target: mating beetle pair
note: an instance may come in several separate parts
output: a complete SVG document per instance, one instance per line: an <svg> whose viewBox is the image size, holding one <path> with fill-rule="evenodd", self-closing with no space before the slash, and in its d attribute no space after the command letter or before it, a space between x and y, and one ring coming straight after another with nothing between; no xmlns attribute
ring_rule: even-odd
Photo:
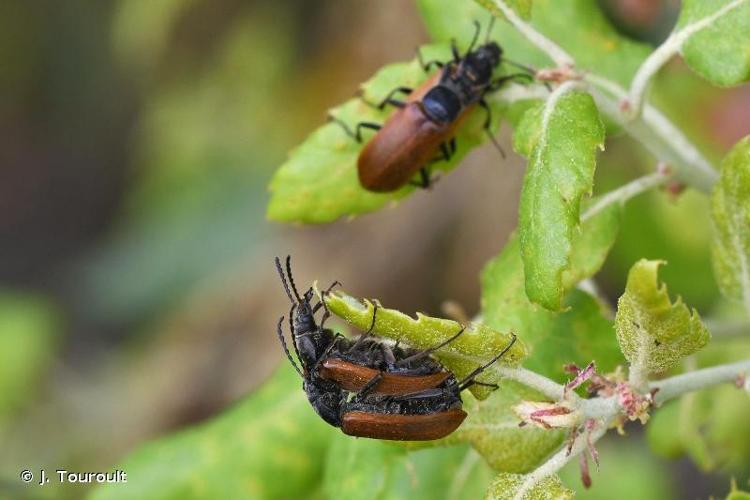
<svg viewBox="0 0 750 500"><path fill-rule="evenodd" d="M278 337L289 360L303 379L303 388L313 408L325 421L352 436L394 440L429 440L442 438L455 430L465 418L460 393L464 389L476 384L486 385L474 379L502 356L513 346L515 338L489 362L479 367L460 381L429 354L452 341L463 332L463 328L448 340L430 349L419 351L391 346L371 336L377 316L377 307L374 312L371 328L357 340L351 340L323 327L329 315L324 300L312 306L313 290L309 290L301 297L292 278L289 256L286 258L286 275L277 257L276 265L287 295L292 303L289 319L293 348L302 368L297 365L288 349L282 328L284 317L280 318L277 328ZM314 316L322 307L325 311L319 325Z"/></svg>
<svg viewBox="0 0 750 500"><path fill-rule="evenodd" d="M498 148L490 129L491 119L490 107L484 99L487 94L498 89L506 82L520 76L530 78L529 74L521 73L492 79L493 70L503 61L501 47L491 40L474 50L480 31L479 24L475 22L476 30L474 38L466 53L462 57L455 44L452 44L453 59L446 63L438 61L420 62L426 72L434 65L442 69L415 89L399 87L390 92L376 107L382 110L387 104L400 108L382 125L369 122L361 122L352 130L343 122L333 117L352 138L362 143L362 128L377 130L377 134L365 145L358 157L358 174L361 185L366 189L377 192L393 191L407 184L419 170L421 178L419 185L429 187L430 179L426 166L430 163L442 159L448 160L456 150L455 131L478 104L487 112L483 128ZM408 94L405 101L396 100L393 96L398 93ZM486 32L488 39L491 25Z"/></svg>

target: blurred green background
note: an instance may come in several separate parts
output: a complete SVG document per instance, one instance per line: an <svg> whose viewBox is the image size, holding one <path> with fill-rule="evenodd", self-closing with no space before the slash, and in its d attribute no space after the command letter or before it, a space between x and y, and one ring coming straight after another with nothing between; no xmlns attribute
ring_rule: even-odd
<svg viewBox="0 0 750 500"><path fill-rule="evenodd" d="M491 147L474 151L459 169L427 192L418 192L398 206L352 220L316 227L286 227L265 220L266 184L289 150L326 119L326 109L352 96L360 84L385 63L412 58L416 46L428 41L415 4L402 0L333 1L161 0L82 1L6 0L0 3L0 451L0 498L78 498L85 487L39 488L24 485L17 477L22 469L108 470L141 443L212 416L260 385L282 358L273 328L287 305L272 264L273 256L292 254L299 282L341 280L349 293L378 298L401 309L441 315L442 302L453 299L472 315L479 305L478 271L502 246L514 225L524 161L512 153L503 163ZM709 264L708 199L690 191L676 197L662 192L645 195L629 205L619 240L598 280L608 298L620 296L627 269L639 257L668 259L662 275L672 291L705 314L721 309ZM750 133L750 90L713 90L675 60L658 78L653 98L715 162L740 137ZM620 456L623 470L652 473L665 496L700 498L727 491L727 477L701 474L689 460L669 462L652 457L637 429L618 455L619 443L608 443L605 454ZM675 1L610 0L600 2L617 27L630 36L656 44L669 32L679 5ZM597 191L601 193L652 168L653 161L626 139L610 139L598 170ZM503 127L502 142L510 153L509 128Z"/></svg>

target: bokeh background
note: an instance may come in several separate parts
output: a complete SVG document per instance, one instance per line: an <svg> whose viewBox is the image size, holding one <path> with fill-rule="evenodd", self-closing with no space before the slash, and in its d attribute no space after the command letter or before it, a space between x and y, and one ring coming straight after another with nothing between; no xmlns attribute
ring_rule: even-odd
<svg viewBox="0 0 750 500"><path fill-rule="evenodd" d="M479 308L478 273L485 262L500 249L515 226L523 160L511 152L507 125L501 133L509 157L504 162L491 147L477 150L454 172L433 187L381 212L324 226L285 226L265 220L268 180L290 150L325 119L327 109L352 96L360 84L385 63L412 58L416 46L428 41L414 3L402 0L331 1L163 0L5 0L0 3L0 498L78 498L84 487L29 488L17 478L22 469L108 470L138 444L211 417L258 386L282 359L273 328L288 306L272 265L273 256L292 254L298 282L341 280L351 294L373 297L401 310L443 315L445 301L453 301L471 315ZM660 192L640 197L629 206L619 240L597 282L613 301L621 292L628 267L639 257L668 259L663 275L671 290L706 314L721 306L710 268L707 199L689 191L679 194ZM660 74L652 97L714 161L750 129L750 89L712 89L675 60ZM727 476L702 474L688 459L669 462L652 456L636 427L632 439L604 443L621 468L647 466L657 497L705 497L728 490ZM679 6L678 1L608 0L600 2L618 28L634 38L657 44L670 30ZM609 140L598 170L597 191L604 191L653 168L653 160L625 137ZM632 499L633 484L616 488Z"/></svg>

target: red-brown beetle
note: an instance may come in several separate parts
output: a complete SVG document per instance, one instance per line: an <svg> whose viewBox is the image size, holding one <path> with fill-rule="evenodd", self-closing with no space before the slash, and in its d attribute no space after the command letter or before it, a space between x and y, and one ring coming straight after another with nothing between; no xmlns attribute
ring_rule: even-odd
<svg viewBox="0 0 750 500"><path fill-rule="evenodd" d="M388 104L401 108L393 113L383 125L367 122L358 123L353 131L341 120L334 118L355 141L362 142L362 129L367 128L379 131L364 147L358 156L358 174L361 185L366 189L377 192L393 191L409 183L416 173L420 171L421 181L417 184L427 188L430 181L426 166L433 161L450 158L455 151L455 131L478 104L487 112L484 128L492 140L496 142L490 130L491 111L484 98L487 93L499 89L504 82L520 76L529 78L528 74L515 74L492 80L492 73L502 60L502 50L498 44L491 41L472 51L479 33L479 26L477 22L477 31L469 49L462 58L453 44L453 60L446 64L435 62L423 65L427 71L432 64L440 66L441 70L415 89L400 87L392 91L377 107L382 110ZM392 95L400 92L408 95L405 101L395 100Z"/></svg>
<svg viewBox="0 0 750 500"><path fill-rule="evenodd" d="M359 437L387 440L415 441L441 439L456 430L467 416L466 412L462 409L461 391L475 384L487 385L476 381L475 378L498 360L512 347L516 340L515 334L511 341L502 351L486 364L480 366L459 383L452 374L438 387L400 396L367 395L367 386L351 400L342 406L341 429L346 434Z"/></svg>
<svg viewBox="0 0 750 500"><path fill-rule="evenodd" d="M438 346L421 352L391 347L368 337L375 325L376 308L370 330L357 341L350 341L316 323L314 314L325 302L312 307L310 291L300 296L292 279L289 258L287 258L287 282L280 261L276 258L276 266L292 305L290 313L290 324L294 349L302 368L298 367L289 351L282 331L283 317L278 321L277 332L287 357L303 379L303 388L313 408L328 423L354 436L396 440L428 440L442 438L457 428L466 416L461 407L460 391L474 384L497 386L476 381L476 377L510 349L515 339L497 356L487 364L479 367L459 384L454 376L428 355L456 338L463 330ZM349 392L357 394L349 400Z"/></svg>

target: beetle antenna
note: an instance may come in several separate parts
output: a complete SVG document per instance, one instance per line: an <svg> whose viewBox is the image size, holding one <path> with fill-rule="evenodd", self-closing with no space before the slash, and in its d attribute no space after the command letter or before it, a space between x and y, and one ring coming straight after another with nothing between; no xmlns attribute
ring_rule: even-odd
<svg viewBox="0 0 750 500"><path fill-rule="evenodd" d="M286 355L288 359L294 368L300 376L304 378L304 376L302 372L293 359L288 349L283 333L281 326L284 320L283 315L279 320L277 327L277 334Z"/></svg>
<svg viewBox="0 0 750 500"><path fill-rule="evenodd" d="M286 268L290 283L295 296L298 302L303 302L298 292L294 282L291 270L291 257L289 254L286 259Z"/></svg>
<svg viewBox="0 0 750 500"><path fill-rule="evenodd" d="M396 364L398 366L406 365L410 362L416 361L423 358L427 356L448 344L452 342L464 332L465 328L462 326L460 330L455 334L449 338L445 341L436 346L427 349L411 356L398 361Z"/></svg>
<svg viewBox="0 0 750 500"><path fill-rule="evenodd" d="M280 259L276 256L275 261L277 271L282 281L285 290L288 297L293 304L296 301L292 295L283 270L280 261Z"/></svg>
<svg viewBox="0 0 750 500"><path fill-rule="evenodd" d="M509 65L523 70L528 73L533 77L537 76L536 75L537 71L534 67L517 62L504 57L503 56L502 62Z"/></svg>
<svg viewBox="0 0 750 500"><path fill-rule="evenodd" d="M509 344L497 355L487 363L478 367L473 371L459 383L459 392L477 383L473 379L480 374L499 359L510 350L517 340L517 336L511 332L512 338Z"/></svg>
<svg viewBox="0 0 750 500"><path fill-rule="evenodd" d="M491 17L489 22L488 25L486 36L485 43L488 43L490 39L490 35L494 26L494 25L496 18L494 15L490 14Z"/></svg>
<svg viewBox="0 0 750 500"><path fill-rule="evenodd" d="M474 20L475 32L473 38L469 47L467 50L466 54L468 57L468 54L472 51L478 40L478 39L481 29L480 23L478 21Z"/></svg>
<svg viewBox="0 0 750 500"><path fill-rule="evenodd" d="M293 342L293 347L298 359L304 367L304 364L300 355L299 350L297 344L297 337L296 332L293 323L293 318L294 312L298 304L294 303L290 309L289 318L289 324Z"/></svg>

